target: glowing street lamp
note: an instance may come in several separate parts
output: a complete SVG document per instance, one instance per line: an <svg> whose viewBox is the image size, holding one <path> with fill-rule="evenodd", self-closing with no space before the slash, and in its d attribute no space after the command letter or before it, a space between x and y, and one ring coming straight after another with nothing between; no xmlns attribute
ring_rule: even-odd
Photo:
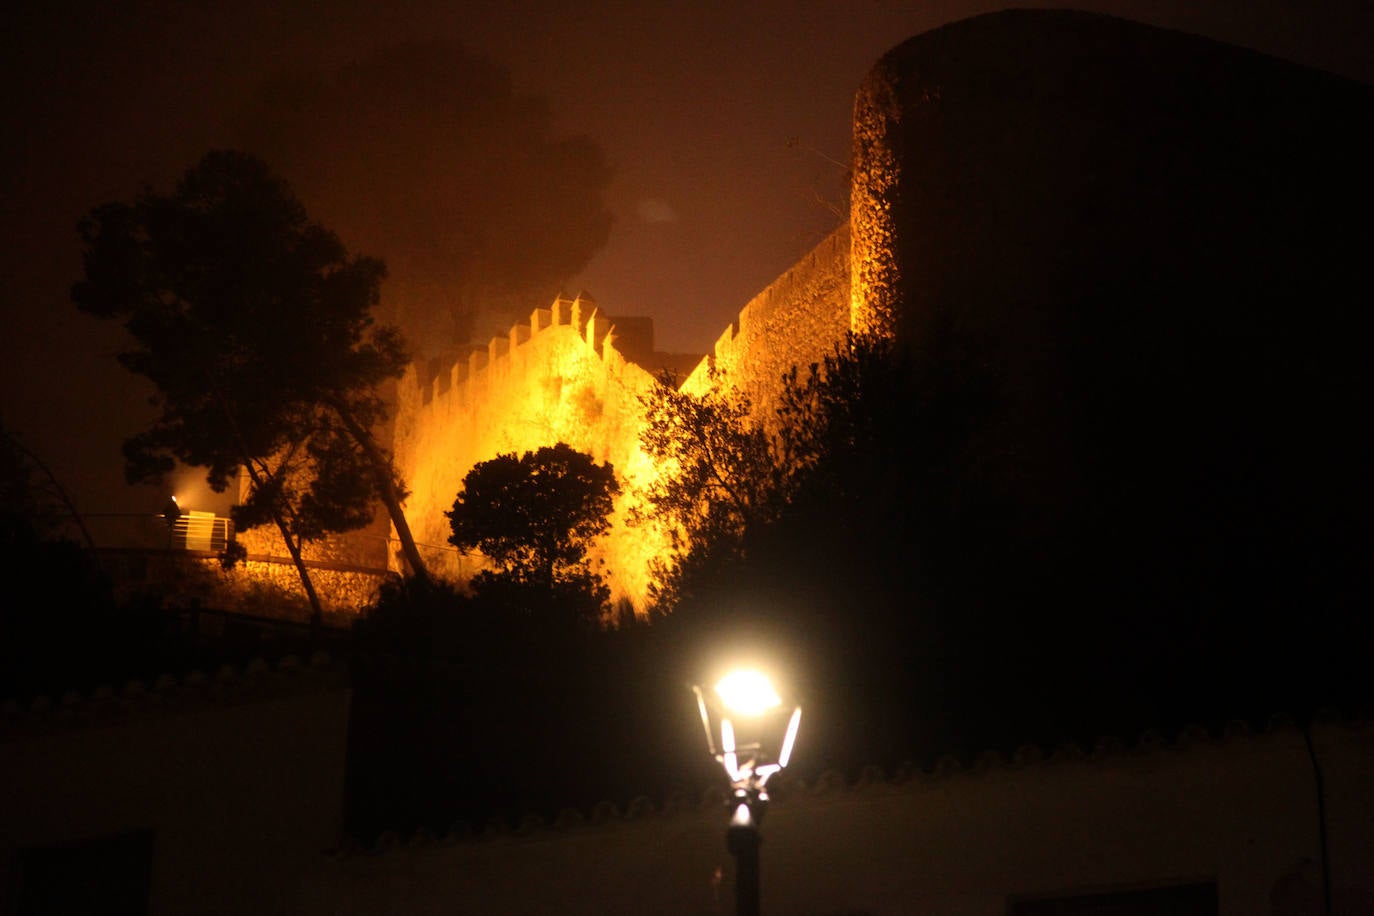
<svg viewBox="0 0 1374 916"><path fill-rule="evenodd" d="M768 802L767 781L788 765L802 714L798 705L789 712L766 675L754 670L736 670L719 680L710 692L694 686L709 751L722 766L732 786L731 813L726 845L736 859L736 916L756 916L759 912L759 826Z"/></svg>

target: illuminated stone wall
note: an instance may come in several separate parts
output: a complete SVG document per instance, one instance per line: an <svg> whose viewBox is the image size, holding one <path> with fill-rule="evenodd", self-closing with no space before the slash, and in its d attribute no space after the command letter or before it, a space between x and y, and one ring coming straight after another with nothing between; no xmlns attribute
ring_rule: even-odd
<svg viewBox="0 0 1374 916"><path fill-rule="evenodd" d="M451 531L444 513L451 509L464 477L475 464L508 452L518 454L562 441L613 466L624 488L615 510L616 529L595 554L605 562L615 596L639 601L647 587L645 568L656 542L648 532L626 533L622 520L632 493L651 470L637 443L643 415L639 399L656 383L649 371L625 359L616 347L613 327L589 299L559 299L481 350L431 376L422 366L411 366L398 387L394 448L399 469L411 492L405 506L409 524L425 558L435 573L464 581L482 567L480 557L462 556L446 544Z"/></svg>
<svg viewBox="0 0 1374 916"><path fill-rule="evenodd" d="M649 589L649 560L666 552L667 537L660 531L626 526L627 512L656 471L638 445L645 418L641 398L655 386L658 365L682 369L683 355L648 352L645 319L627 319L623 345L615 324L585 295L574 299L560 298L501 336L449 365L413 364L397 384L392 446L400 473L410 492L404 506L411 530L430 569L443 577L464 583L484 567L481 555L463 555L448 544L450 529L446 516L473 465L506 453L518 454L562 442L613 466L623 489L614 511L612 529L592 553L603 563L614 601L627 600L642 614ZM785 370L819 361L841 341L849 327L849 229L842 225L771 285L754 297L682 382L697 391L709 383L707 367L717 365L724 383L748 394L759 417L768 419ZM367 570L403 569L397 550L382 550L389 526L379 511L377 527L305 546L306 559L355 573L345 586L323 570L312 571L322 599L330 609L360 606L373 596L380 578ZM300 591L293 568L283 562L287 554L274 530L263 528L239 534L254 562L241 573L252 579L269 579L288 592ZM650 366L630 360L627 351Z"/></svg>
<svg viewBox="0 0 1374 916"><path fill-rule="evenodd" d="M901 136L897 128L904 118L901 79L886 56L869 72L855 99L850 217L851 259L851 322L855 331L866 333L890 332L895 326L900 269L894 246L896 231L894 207L898 200ZM924 113L925 106L917 105L917 112Z"/></svg>
<svg viewBox="0 0 1374 916"><path fill-rule="evenodd" d="M999 549L1006 558L1035 558L1035 571L1051 568L1046 550L1061 549L1064 568L1099 570L1104 582L1125 582L1153 564L1126 562L1197 528L1194 490L1213 500L1219 491L1199 468L1261 468L1251 484L1273 519L1276 494L1296 480L1330 481L1320 503L1334 525L1358 517L1339 482L1360 477L1370 451L1358 397L1365 370L1366 277L1373 150L1348 130L1371 112L1370 89L1209 41L1085 12L1012 10L955 22L895 46L872 68L855 96L850 219L742 309L683 383L691 391L710 385L712 364L769 420L784 371L822 360L850 329L896 337L925 372L987 393L990 402L971 430L952 485L970 505L1005 503L1019 530ZM654 365L690 366L653 353L646 318L625 320L622 339L589 299L560 300L452 366L415 366L398 385L394 441L410 525L435 571L462 580L480 567L448 547L447 511L474 463L563 441L613 465L624 486L613 529L600 550L616 596L644 607L648 559L663 550L663 538L622 525L628 503L654 471L637 446ZM1312 499L1306 491L1287 496L1290 530L1315 530ZM376 559L348 558L354 566L400 568L395 554L380 558L386 520L364 537ZM1246 518L1256 503L1227 471L1236 504L1213 518ZM1159 535L1118 524L1122 518L1156 518ZM1311 468L1303 442L1324 442L1320 471ZM1112 556L1084 564L1082 552L1108 543ZM333 546L311 546L310 557L340 563ZM1220 529L1199 544L1236 542ZM1138 549L1121 547L1130 530Z"/></svg>
<svg viewBox="0 0 1374 916"><path fill-rule="evenodd" d="M451 365L414 364L397 385L393 446L398 468L410 492L404 511L422 554L434 573L462 582L483 568L481 556L460 554L447 544L450 531L447 516L470 468L503 453L522 453L561 441L613 465L622 485L611 529L592 557L603 562L615 600L627 599L642 613L649 588L648 562L667 548L662 532L628 528L623 521L631 504L656 471L638 446L644 420L641 399L655 384L655 365L684 365L644 351L644 318L625 321L624 347L618 345L615 325L586 296L559 300ZM855 104L854 159L851 217L745 305L681 384L697 392L712 384L708 370L714 366L722 383L747 395L759 420L771 420L784 373L795 366L802 372L832 352L850 329L894 334L903 277L895 245L905 122L920 114L930 90L918 86L915 101L901 68L885 57L861 87ZM394 571L403 567L394 549L386 560Z"/></svg>
<svg viewBox="0 0 1374 916"><path fill-rule="evenodd" d="M644 419L641 399L656 383L652 370L626 359L617 347L614 322L602 316L591 299L560 299L462 360L436 371L413 365L399 383L393 448L401 474L411 492L404 509L422 554L435 572L463 582L481 568L481 557L463 556L446 544L451 530L446 517L467 473L477 463L504 453L521 453L562 441L614 467L622 485L610 532L593 556L604 561L614 600L627 599L642 612L649 587L648 560L665 552L666 540L661 531L628 528L623 520L638 491L650 481L655 470L638 445ZM849 325L848 230L843 226L749 303L684 385L706 384L706 366L713 360L724 372L727 383L749 393L759 414L766 415L785 369L817 361L841 341Z"/></svg>
<svg viewBox="0 0 1374 916"><path fill-rule="evenodd" d="M770 408L782 389L781 376L795 365L803 372L809 364L820 362L844 337L850 326L850 229L844 224L748 303L713 346L713 362L728 384L749 396L757 414L766 420L771 414ZM705 384L708 367L704 362L686 382L692 387Z"/></svg>

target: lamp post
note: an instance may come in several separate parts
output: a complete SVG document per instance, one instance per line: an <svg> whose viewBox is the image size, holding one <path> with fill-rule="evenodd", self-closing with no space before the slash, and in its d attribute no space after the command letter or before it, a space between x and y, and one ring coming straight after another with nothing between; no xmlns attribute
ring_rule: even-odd
<svg viewBox="0 0 1374 916"><path fill-rule="evenodd" d="M184 514L175 495L171 495L163 511L162 516L168 527L168 550L172 549L178 524Z"/></svg>
<svg viewBox="0 0 1374 916"><path fill-rule="evenodd" d="M753 670L739 670L726 675L709 691L693 686L710 753L723 767L732 787L727 847L736 860L736 916L759 916L759 826L768 804L767 781L788 765L801 718L801 706L794 706L789 715L767 676ZM780 727L785 717L785 728Z"/></svg>

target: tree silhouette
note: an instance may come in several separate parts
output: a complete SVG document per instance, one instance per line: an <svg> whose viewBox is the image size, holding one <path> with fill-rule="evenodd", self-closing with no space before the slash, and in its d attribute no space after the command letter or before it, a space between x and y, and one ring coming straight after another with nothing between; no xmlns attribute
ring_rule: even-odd
<svg viewBox="0 0 1374 916"><path fill-rule="evenodd" d="M782 452L787 443L770 436L752 415L749 398L728 388L714 367L703 392L683 391L670 373L664 373L649 394L641 398L647 421L639 439L645 452L663 472L643 491L641 504L630 511L630 524L665 524L670 538L670 554L653 560L653 603L666 609L679 602L688 567L734 556L751 531L775 517L779 503L785 500L791 466Z"/></svg>
<svg viewBox="0 0 1374 916"><path fill-rule="evenodd" d="M985 532L981 513L975 522L952 522L950 469L964 466L970 425L989 396L956 365L926 374L883 339L852 336L817 365L789 370L770 426L718 386L701 395L658 392L657 439L645 447L686 472L666 475L658 490L688 511L680 540L655 594L669 640L687 645L689 654L707 655L723 630L788 659L802 693L813 687L835 766L870 761L924 742L945 724L951 705L941 697L973 663L955 657L974 642L960 642L944 587L966 588L961 572L982 567L941 546L941 539L969 524ZM735 506L720 505L733 494L743 497Z"/></svg>
<svg viewBox="0 0 1374 916"><path fill-rule="evenodd" d="M302 542L367 523L374 497L386 504L413 574L426 574L400 508L403 490L390 459L369 432L386 414L376 386L400 373L407 356L395 329L375 326L371 314L386 267L378 259L350 254L334 234L311 220L288 186L261 161L236 151L216 151L186 172L170 195L144 190L133 203L109 203L95 209L78 227L84 243L84 277L71 292L77 307L97 317L121 321L136 345L118 356L125 368L154 382L161 413L150 428L125 442L126 474L133 481L156 481L179 462L206 469L210 486L222 492L246 469L251 490L238 515L242 525L274 523L286 542L316 615L321 609L301 556Z"/></svg>
<svg viewBox="0 0 1374 916"><path fill-rule="evenodd" d="M589 567L587 553L594 540L608 530L613 501L620 489L611 464L597 464L592 457L562 443L518 456L511 452L475 465L464 478L463 487L448 515L453 533L448 542L464 550L478 549L498 567L481 573L474 581L474 590L498 601L528 600L537 593L553 593L564 599L591 598L598 609L610 594L599 573Z"/></svg>
<svg viewBox="0 0 1374 916"><path fill-rule="evenodd" d="M78 530L86 547L93 551L95 544L82 514L77 510L68 493L45 463L16 437L0 421L0 517L7 529L14 524L31 529L40 536L48 538L56 534L64 521L70 521Z"/></svg>

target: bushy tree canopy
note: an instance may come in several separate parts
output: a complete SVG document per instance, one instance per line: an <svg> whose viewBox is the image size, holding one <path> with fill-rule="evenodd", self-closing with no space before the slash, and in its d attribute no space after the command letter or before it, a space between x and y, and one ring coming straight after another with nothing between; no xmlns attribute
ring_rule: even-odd
<svg viewBox="0 0 1374 916"><path fill-rule="evenodd" d="M22 536L48 537L57 531L60 506L52 493L42 486L26 451L0 421L0 543L7 544Z"/></svg>
<svg viewBox="0 0 1374 916"><path fill-rule="evenodd" d="M782 454L789 444L768 434L752 415L749 398L728 388L721 376L712 368L708 386L702 394L682 390L671 374L660 375L659 384L641 399L647 420L640 437L641 447L663 472L642 492L642 503L631 511L630 524L662 524L670 535L670 555L653 560L655 604L671 607L679 598L686 566L735 555L750 531L775 517L785 498L794 467Z"/></svg>
<svg viewBox="0 0 1374 916"><path fill-rule="evenodd" d="M464 478L463 487L448 515L453 533L449 542L462 550L479 550L497 565L499 574L481 579L478 586L489 591L496 588L511 589L515 584L560 590L570 585L589 588L604 600L607 593L598 575L587 567L588 547L609 528L609 518L619 486L611 464L599 464L589 455L577 451L563 442L518 456L511 452L477 464Z"/></svg>
<svg viewBox="0 0 1374 916"><path fill-rule="evenodd" d="M216 151L187 171L170 195L146 190L131 203L111 203L96 208L78 227L84 244L84 276L71 293L79 308L99 318L122 321L134 345L118 356L123 366L153 382L160 414L150 428L126 441L127 474L133 482L157 480L178 462L207 469L210 485L222 492L246 469L252 486L239 520L245 526L275 521L295 556L301 541L366 524L374 498L384 500L405 542L410 540L399 505L400 486L390 461L371 438L370 429L385 416L376 385L399 374L407 357L397 330L375 325L372 316L386 267L376 258L349 254L335 234L310 220L288 186L261 161L239 152ZM414 571L423 571L412 544L407 544Z"/></svg>
<svg viewBox="0 0 1374 916"><path fill-rule="evenodd" d="M872 750L883 741L910 742L912 697L929 702L917 723L917 739L940 727L947 710L932 698L946 670L939 640L953 636L935 603L936 579L929 571L956 553L938 545L939 535L950 533L948 471L967 450L959 418L970 416L977 400L963 378L941 384L923 376L885 340L854 336L816 365L792 370L784 378L776 412L768 425L718 383L699 396L674 390L654 396L646 451L672 460L666 476L648 498L646 514L667 509L669 518L683 519L681 541L657 571L656 610L665 613L662 624L697 653L708 654L718 633L726 630L788 660L787 667L833 697L835 684L843 684L848 705L865 709L863 718L836 713L834 727L872 730L827 736L837 747ZM747 497L728 514L718 504L732 493Z"/></svg>

